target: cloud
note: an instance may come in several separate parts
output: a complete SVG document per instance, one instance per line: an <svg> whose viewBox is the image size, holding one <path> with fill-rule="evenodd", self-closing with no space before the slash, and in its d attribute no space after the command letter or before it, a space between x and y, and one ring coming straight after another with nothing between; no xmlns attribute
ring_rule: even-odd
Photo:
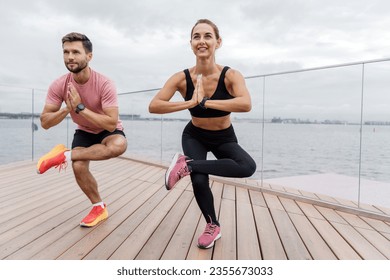
<svg viewBox="0 0 390 280"><path fill-rule="evenodd" d="M72 0L64 1L52 0L22 1L2 1L0 32L3 38L0 47L2 58L0 69L0 85L45 89L56 78L66 72L62 59L61 39L67 32L76 31L85 33L94 43L94 57L90 66L113 79L119 92L123 92L162 87L169 76L195 64L195 59L189 46L190 30L198 18L210 18L218 25L223 41L222 48L217 51L217 62L237 69L245 76L253 75L388 57L390 34L387 29L390 23L387 13L390 3L384 0L365 1L361 0L295 1L270 0L264 1L251 0L235 1L217 0L213 1L203 0L192 2L177 0L112 1L105 3L89 0ZM299 86L289 87L290 95L279 94L280 98L274 100L280 104L298 104ZM261 83L257 81L247 81L256 102L261 102ZM338 95L345 83L334 76L327 86L332 88L333 96ZM319 75L316 79L317 87L329 81L326 75ZM321 92L319 100L326 99L327 94ZM314 106L306 96L307 106ZM351 104L355 101L344 101L340 104ZM288 98L295 94L295 101ZM7 98L3 92L0 99ZM379 68L374 71L388 71ZM311 84L310 79L303 81ZM342 77L350 75L341 73ZM255 108L262 107L256 103Z"/></svg>

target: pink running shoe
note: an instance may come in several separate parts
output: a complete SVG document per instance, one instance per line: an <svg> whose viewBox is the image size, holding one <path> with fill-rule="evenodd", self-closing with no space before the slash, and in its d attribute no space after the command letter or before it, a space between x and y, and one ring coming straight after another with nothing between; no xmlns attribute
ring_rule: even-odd
<svg viewBox="0 0 390 280"><path fill-rule="evenodd" d="M206 227L204 231L200 237L198 239L198 247L202 249L207 249L212 247L213 246L214 246L215 241L219 239L221 236L220 230L220 226L211 223L207 223Z"/></svg>
<svg viewBox="0 0 390 280"><path fill-rule="evenodd" d="M165 175L165 185L167 190L171 190L179 181L181 179L186 176L190 174L190 172L187 163L189 159L185 156L179 153L176 153L173 158L171 163Z"/></svg>

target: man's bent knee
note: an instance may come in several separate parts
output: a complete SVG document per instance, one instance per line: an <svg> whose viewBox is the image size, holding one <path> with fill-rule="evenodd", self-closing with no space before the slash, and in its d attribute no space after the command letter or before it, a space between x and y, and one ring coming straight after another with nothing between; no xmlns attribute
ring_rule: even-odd
<svg viewBox="0 0 390 280"><path fill-rule="evenodd" d="M127 141L125 137L119 136L121 137L116 137L105 143L106 147L108 148L109 152L110 153L109 158L117 157L121 155L126 151L127 147Z"/></svg>
<svg viewBox="0 0 390 280"><path fill-rule="evenodd" d="M89 161L72 161L72 167L75 174L82 173L89 170Z"/></svg>

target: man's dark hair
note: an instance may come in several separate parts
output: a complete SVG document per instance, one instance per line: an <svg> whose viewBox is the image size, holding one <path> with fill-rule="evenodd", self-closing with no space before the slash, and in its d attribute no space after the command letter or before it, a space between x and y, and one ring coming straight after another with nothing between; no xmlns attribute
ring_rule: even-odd
<svg viewBox="0 0 390 280"><path fill-rule="evenodd" d="M80 33L74 32L73 32L66 35L62 38L62 44L64 44L66 42L70 42L81 41L86 52L87 53L91 53L93 49L92 47L92 43L91 42L86 35Z"/></svg>

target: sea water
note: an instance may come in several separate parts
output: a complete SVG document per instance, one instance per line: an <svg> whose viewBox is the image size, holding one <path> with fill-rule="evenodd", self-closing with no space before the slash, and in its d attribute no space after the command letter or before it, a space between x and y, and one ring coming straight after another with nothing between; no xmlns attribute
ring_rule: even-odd
<svg viewBox="0 0 390 280"><path fill-rule="evenodd" d="M241 120L232 122L240 144L257 162L257 170L252 178L268 183L289 187L365 203L390 207L390 150L385 148L390 140L390 126L372 126L321 124L301 124L263 123L251 120L245 121ZM39 158L57 144L62 143L70 148L76 126L69 118L47 131L39 126L39 119L34 119L34 125L32 119L0 119L0 165L23 160L37 162ZM149 159L168 164L175 152L181 151L181 134L188 121L126 120L123 123L128 141L128 147L125 156ZM210 159L215 158L209 154Z"/></svg>
<svg viewBox="0 0 390 280"><path fill-rule="evenodd" d="M274 178L303 175L330 173L334 173L357 177L361 174L362 178L379 181L390 182L390 150L385 148L390 141L390 126L364 126L362 136L360 133L361 125L306 124L260 123L262 122L240 120L233 123L240 145L255 159L257 166L257 171L253 178ZM5 164L16 161L27 160L37 161L39 157L47 152L55 145L61 143L70 147L76 125L69 119L48 130L43 129L39 123L39 119L33 119L39 128L34 131L31 119L0 119L0 143L1 147L0 158L0 164ZM181 133L188 121L125 120L123 123L128 141L128 148L125 155L134 155L164 162L169 162L174 153L181 150Z"/></svg>

